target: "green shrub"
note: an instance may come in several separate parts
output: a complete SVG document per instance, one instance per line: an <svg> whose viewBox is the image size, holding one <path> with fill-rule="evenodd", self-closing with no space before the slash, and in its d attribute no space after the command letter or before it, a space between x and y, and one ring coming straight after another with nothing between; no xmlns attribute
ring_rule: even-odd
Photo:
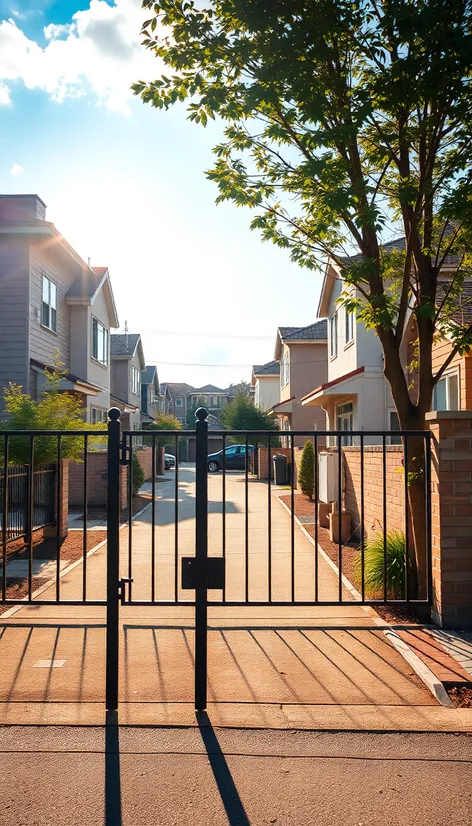
<svg viewBox="0 0 472 826"><path fill-rule="evenodd" d="M132 481L133 495L137 495L139 491L145 480L145 475L135 451L133 451L132 458Z"/></svg>
<svg viewBox="0 0 472 826"><path fill-rule="evenodd" d="M387 595L388 599L401 599L405 597L405 538L403 533L393 531L387 533L385 547ZM377 531L366 540L364 550L364 577L365 589L367 597L373 599L382 595L384 588L384 536L383 531ZM361 556L359 553L355 568L357 586L360 586L362 578ZM414 575L414 570L410 561L409 570L410 582Z"/></svg>
<svg viewBox="0 0 472 826"><path fill-rule="evenodd" d="M304 446L301 459L298 480L302 493L309 497L312 501L314 493L314 469L315 455L313 443L311 441L307 441Z"/></svg>

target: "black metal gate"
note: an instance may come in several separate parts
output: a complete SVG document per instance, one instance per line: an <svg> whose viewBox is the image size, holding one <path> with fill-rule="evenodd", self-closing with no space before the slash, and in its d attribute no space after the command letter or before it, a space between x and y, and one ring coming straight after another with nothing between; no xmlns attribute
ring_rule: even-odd
<svg viewBox="0 0 472 826"><path fill-rule="evenodd" d="M60 529L61 505L60 483L56 484L56 554L57 570L54 601L34 596L32 584L33 548L31 536L27 541L29 565L27 597L9 598L6 587L8 499L4 492L2 600L5 605L33 604L103 605L107 612L106 661L106 708L114 711L118 706L119 606L195 606L195 708L205 710L207 701L207 619L209 606L258 606L403 605L426 609L431 603L431 456L429 432L319 431L279 432L255 431L211 433L221 439L222 451L209 460L207 410L198 409L195 431L121 431L118 408L110 409L108 429L102 432L3 432L3 477L8 471L8 444L16 437L27 438L33 467L35 440L49 438L57 443L58 483L64 446L70 437L84 440L82 589L75 599L62 597L60 577L61 545ZM107 552L106 591L101 598L91 597L87 585L87 522L89 493L88 450L92 438L107 439ZM133 545L133 459L143 445L151 449L149 564L140 580L136 575ZM424 549L426 563L420 579L412 571L412 528L409 501L411 454L417 454L416 473L424 482ZM159 531L156 518L157 454L160 444L175 444L175 477L168 487L173 493L172 516ZM296 468L300 448L307 440L313 444L313 500L304 500L308 513L297 513ZM195 494L184 491L180 476L179 440L188 436L196 439ZM376 534L381 541L375 564L380 571L380 586L372 590L370 576L372 553L368 550L369 518L374 493L382 516ZM336 503L331 519L337 530L336 541L325 551L320 544L326 537L319 525L320 503L329 498ZM393 559L399 571L393 591L389 569L391 560L389 514L404 538L403 557ZM121 466L128 466L127 517L127 546L120 562L120 535L122 503ZM356 548L355 588L345 573L350 543ZM341 527L347 504L356 518L347 544ZM302 570L296 544L304 532L314 551L304 552ZM400 518L389 498L393 487L403 495L403 509ZM291 469L289 476L278 478L279 470L271 471L275 456L282 465ZM184 521L191 518L196 531L181 541ZM328 497L322 455L331 468L331 491ZM329 569L331 585L327 592L322 574ZM218 489L212 480L209 500L209 473L222 482ZM260 499L251 514L251 500L256 491ZM28 508L34 508L34 491L29 491ZM165 566L159 549L165 535ZM356 505L347 500L356 489Z"/></svg>

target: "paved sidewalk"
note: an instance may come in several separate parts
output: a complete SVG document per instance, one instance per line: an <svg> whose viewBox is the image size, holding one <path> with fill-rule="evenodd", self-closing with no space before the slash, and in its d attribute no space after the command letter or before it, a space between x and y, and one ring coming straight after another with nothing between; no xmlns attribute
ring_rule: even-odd
<svg viewBox="0 0 472 826"><path fill-rule="evenodd" d="M138 728L50 728L20 727L0 729L0 786L2 790L0 826L84 826L270 826L411 826L469 826L472 807L470 738L464 735L407 735L223 730L207 725L203 718L201 728L175 730Z"/></svg>

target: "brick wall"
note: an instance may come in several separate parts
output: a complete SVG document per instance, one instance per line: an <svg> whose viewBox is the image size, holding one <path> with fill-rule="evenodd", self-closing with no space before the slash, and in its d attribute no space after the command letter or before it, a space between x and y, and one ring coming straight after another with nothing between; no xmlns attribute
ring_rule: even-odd
<svg viewBox="0 0 472 826"><path fill-rule="evenodd" d="M259 447L259 451L258 478L263 480L268 478L268 447ZM271 447L271 462L274 455L277 454L282 454L287 456L289 463L291 458L291 448ZM273 470L271 467L271 478L273 475Z"/></svg>
<svg viewBox="0 0 472 826"><path fill-rule="evenodd" d="M107 453L88 453L87 486L87 499L88 505L102 507L107 505ZM83 507L84 501L84 462L70 462L69 471L69 507ZM121 480L121 507L125 508L127 504L127 466L120 466Z"/></svg>
<svg viewBox="0 0 472 826"><path fill-rule="evenodd" d="M383 508L383 446L364 446L364 523L366 535L383 528L384 519ZM403 458L403 446L386 446L386 483L387 489L386 518L388 531L404 531L405 517ZM361 456L359 447L348 447L343 449L343 488L344 506L352 517L352 529L359 535L360 529L361 503Z"/></svg>
<svg viewBox="0 0 472 826"><path fill-rule="evenodd" d="M432 435L432 533L433 615L436 622L446 628L472 628L472 411L429 413L427 417Z"/></svg>
<svg viewBox="0 0 472 826"><path fill-rule="evenodd" d="M148 446L144 446L136 450L136 455L143 471L145 480L146 482L152 478L152 447ZM157 454L157 447L156 452Z"/></svg>

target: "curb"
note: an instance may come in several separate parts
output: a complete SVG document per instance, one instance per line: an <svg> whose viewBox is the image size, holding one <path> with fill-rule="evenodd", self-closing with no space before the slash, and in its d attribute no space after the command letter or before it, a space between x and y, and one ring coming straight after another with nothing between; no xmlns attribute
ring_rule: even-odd
<svg viewBox="0 0 472 826"><path fill-rule="evenodd" d="M385 628L384 634L401 656L405 659L434 697L444 707L455 707L442 683L429 668L385 620L378 616L372 618L375 624ZM335 573L339 576L339 568L323 550L318 543L318 551ZM360 592L342 575L343 584L351 594L360 600L361 596ZM298 518L294 514L294 520L315 548L315 542ZM291 509L276 495L277 499L291 516ZM375 606L359 605L366 611L375 610Z"/></svg>

